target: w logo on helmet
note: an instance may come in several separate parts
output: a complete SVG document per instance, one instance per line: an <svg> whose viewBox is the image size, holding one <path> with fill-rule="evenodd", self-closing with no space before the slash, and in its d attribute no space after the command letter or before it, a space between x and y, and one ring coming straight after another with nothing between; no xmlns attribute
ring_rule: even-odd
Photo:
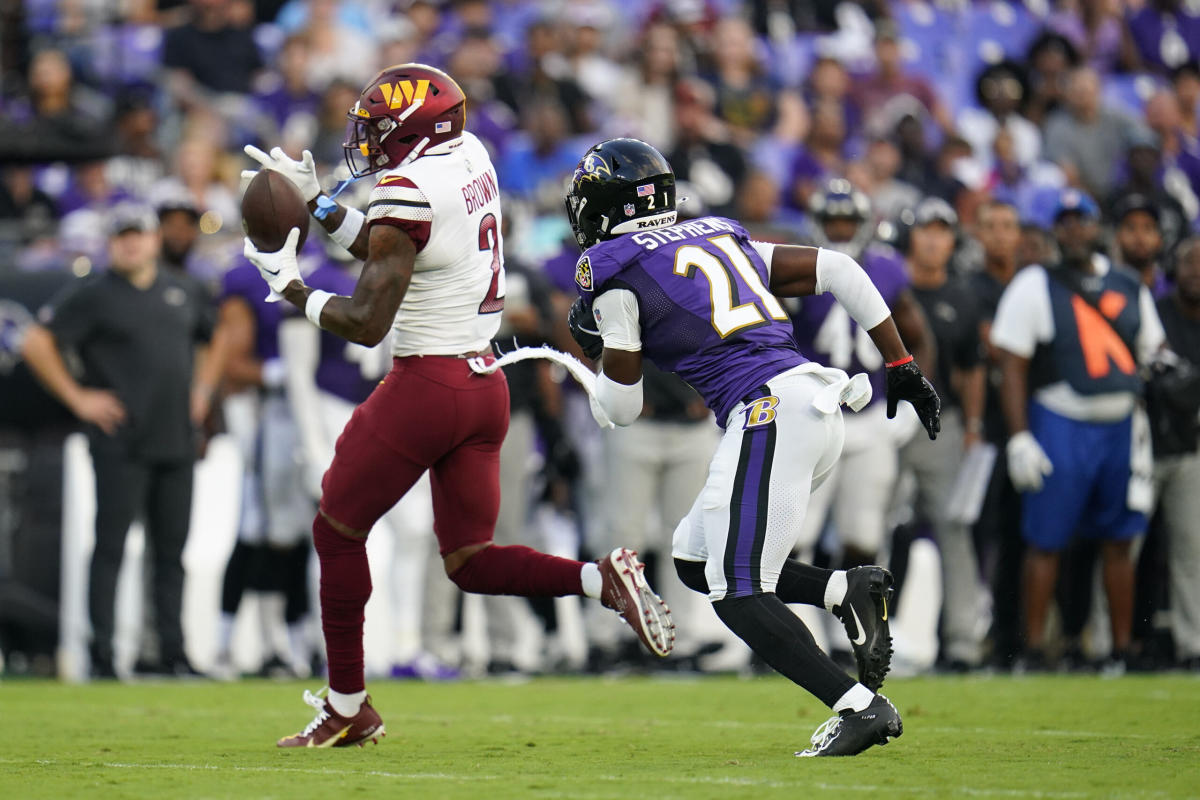
<svg viewBox="0 0 1200 800"><path fill-rule="evenodd" d="M424 102L430 85L430 79L418 79L414 87L413 82L404 79L393 84L383 82L379 87L383 94L385 103L392 109L398 109L415 101Z"/></svg>

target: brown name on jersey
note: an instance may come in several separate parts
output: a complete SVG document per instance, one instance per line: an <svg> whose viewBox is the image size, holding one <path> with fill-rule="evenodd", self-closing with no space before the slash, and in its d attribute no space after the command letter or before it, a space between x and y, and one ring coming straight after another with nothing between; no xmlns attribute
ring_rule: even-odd
<svg viewBox="0 0 1200 800"><path fill-rule="evenodd" d="M471 214L480 209L497 197L499 193L493 171L489 171L474 179L460 189L463 195L467 213Z"/></svg>

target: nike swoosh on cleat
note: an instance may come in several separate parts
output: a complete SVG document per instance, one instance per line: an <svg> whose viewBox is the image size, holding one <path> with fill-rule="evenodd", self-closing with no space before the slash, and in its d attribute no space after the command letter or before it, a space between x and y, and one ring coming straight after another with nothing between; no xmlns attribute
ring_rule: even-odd
<svg viewBox="0 0 1200 800"><path fill-rule="evenodd" d="M861 646L866 642L866 637L865 630L853 606L851 604L851 612L857 628L858 634L857 638L852 638L852 643Z"/></svg>
<svg viewBox="0 0 1200 800"><path fill-rule="evenodd" d="M882 612L881 621L887 621L888 616L887 605L887 601L886 597L881 598L882 602L883 611Z"/></svg>

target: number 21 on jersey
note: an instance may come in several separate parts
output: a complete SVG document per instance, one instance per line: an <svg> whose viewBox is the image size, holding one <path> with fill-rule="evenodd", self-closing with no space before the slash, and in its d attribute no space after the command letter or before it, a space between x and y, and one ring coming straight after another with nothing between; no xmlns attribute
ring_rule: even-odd
<svg viewBox="0 0 1200 800"><path fill-rule="evenodd" d="M711 323L722 339L738 331L767 323L768 319L781 320L789 319L784 309L763 283L750 260L732 235L726 234L707 239L722 252L724 259L697 245L683 245L676 250L673 273L694 280L697 269L704 275L709 285L710 293ZM757 296L757 300L741 303L735 274Z"/></svg>

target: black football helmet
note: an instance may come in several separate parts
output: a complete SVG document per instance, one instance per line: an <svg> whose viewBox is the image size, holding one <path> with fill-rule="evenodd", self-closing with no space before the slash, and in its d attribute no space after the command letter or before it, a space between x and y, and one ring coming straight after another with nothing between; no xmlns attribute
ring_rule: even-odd
<svg viewBox="0 0 1200 800"><path fill-rule="evenodd" d="M874 230L870 223L871 207L869 198L844 178L835 178L828 181L811 195L809 202L809 235L816 246L838 251L857 259L873 238ZM839 230L835 236L828 227L832 220L846 220L848 230Z"/></svg>
<svg viewBox="0 0 1200 800"><path fill-rule="evenodd" d="M577 243L585 250L600 241L640 230L670 226L676 222L675 176L670 165L658 150L645 142L630 137L601 141L588 151L575 169L565 200L567 212Z"/></svg>

